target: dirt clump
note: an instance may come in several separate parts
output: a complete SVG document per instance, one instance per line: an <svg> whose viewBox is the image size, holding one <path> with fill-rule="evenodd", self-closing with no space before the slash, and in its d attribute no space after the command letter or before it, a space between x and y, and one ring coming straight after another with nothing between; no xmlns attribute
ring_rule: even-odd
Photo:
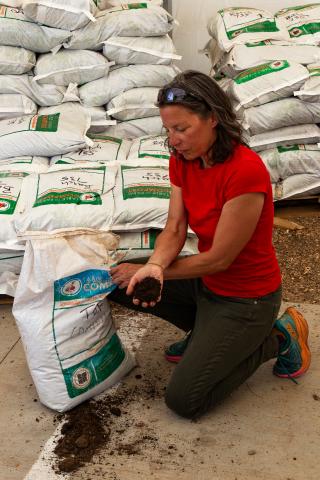
<svg viewBox="0 0 320 480"><path fill-rule="evenodd" d="M147 302L148 303L153 301L156 302L160 295L161 289L161 284L159 280L153 277L147 276L140 282L136 284L134 290L133 297L143 302Z"/></svg>
<svg viewBox="0 0 320 480"><path fill-rule="evenodd" d="M129 415L127 410L130 404L139 400L144 405L149 401L161 397L164 393L154 385L151 381L146 379L143 383L139 380L139 385L123 386L115 391L106 394L100 399L92 399L63 414L57 414L55 422L64 422L61 430L61 434L57 440L54 450L55 456L53 470L58 474L75 472L88 463L94 463L93 457L103 451L110 458L126 455L130 456L142 454L148 445L154 448L158 442L158 438L155 432L150 432L141 426L137 428L137 421Z"/></svg>
<svg viewBox="0 0 320 480"><path fill-rule="evenodd" d="M110 436L110 431L104 423L103 415L95 407L94 402L87 402L62 415L58 416L64 421L61 431L61 436L58 440L54 449L57 460L53 468L57 472L72 472L91 460L93 456L108 440Z"/></svg>

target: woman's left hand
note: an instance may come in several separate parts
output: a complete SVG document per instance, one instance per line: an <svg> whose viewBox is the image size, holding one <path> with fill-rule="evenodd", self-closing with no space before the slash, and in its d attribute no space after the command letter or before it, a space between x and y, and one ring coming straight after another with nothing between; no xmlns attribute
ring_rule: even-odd
<svg viewBox="0 0 320 480"><path fill-rule="evenodd" d="M143 265L144 264L122 263L110 269L110 271L113 282L118 285L119 288L126 288L129 284L131 279L134 275Z"/></svg>

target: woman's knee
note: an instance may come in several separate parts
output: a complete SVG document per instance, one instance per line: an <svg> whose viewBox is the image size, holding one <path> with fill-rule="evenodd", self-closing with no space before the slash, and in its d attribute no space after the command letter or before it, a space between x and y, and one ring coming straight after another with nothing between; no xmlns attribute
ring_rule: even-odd
<svg viewBox="0 0 320 480"><path fill-rule="evenodd" d="M192 419L198 416L201 409L197 402L191 399L189 393L184 388L180 388L178 384L169 383L166 390L165 397L165 402L168 407L173 411L180 416L187 418Z"/></svg>

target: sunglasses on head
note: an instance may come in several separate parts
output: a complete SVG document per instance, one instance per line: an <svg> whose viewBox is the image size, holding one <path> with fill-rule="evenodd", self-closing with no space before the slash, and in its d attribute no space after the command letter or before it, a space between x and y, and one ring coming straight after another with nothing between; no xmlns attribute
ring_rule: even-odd
<svg viewBox="0 0 320 480"><path fill-rule="evenodd" d="M204 103L206 103L203 99L181 88L171 87L173 88L165 88L160 90L158 96L158 100L157 98L158 103L177 103L181 102L189 97L193 98Z"/></svg>

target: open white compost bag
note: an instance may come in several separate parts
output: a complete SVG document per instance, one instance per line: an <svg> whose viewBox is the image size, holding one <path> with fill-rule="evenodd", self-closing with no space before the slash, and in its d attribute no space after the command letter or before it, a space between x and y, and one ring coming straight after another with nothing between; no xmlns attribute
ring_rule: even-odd
<svg viewBox="0 0 320 480"><path fill-rule="evenodd" d="M135 364L133 358L123 346L115 330L106 296L115 288L108 270L114 262L112 255L118 244L118 237L108 232L86 229L73 229L47 234L38 232L26 238L27 242L24 260L17 288L13 311L20 332L26 355L29 368L41 402L48 407L58 411L66 411L117 383Z"/></svg>

